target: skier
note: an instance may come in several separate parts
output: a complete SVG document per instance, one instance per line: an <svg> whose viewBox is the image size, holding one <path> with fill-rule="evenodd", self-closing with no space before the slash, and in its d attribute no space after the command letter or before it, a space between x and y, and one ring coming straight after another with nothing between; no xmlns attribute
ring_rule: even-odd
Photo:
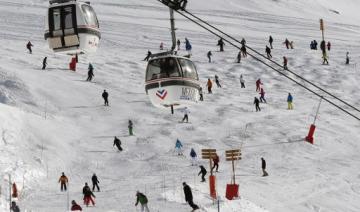
<svg viewBox="0 0 360 212"><path fill-rule="evenodd" d="M215 81L218 88L221 88L221 85L219 81L219 78L216 74L215 76Z"/></svg>
<svg viewBox="0 0 360 212"><path fill-rule="evenodd" d="M136 195L137 199L135 205L136 207L140 201L141 207L141 212L144 212L146 209L146 212L149 212L149 209L147 205L148 201L147 197L142 193L138 191L137 191Z"/></svg>
<svg viewBox="0 0 360 212"><path fill-rule="evenodd" d="M349 53L348 51L346 54L346 63L344 64L349 65L350 60Z"/></svg>
<svg viewBox="0 0 360 212"><path fill-rule="evenodd" d="M201 86L199 89L199 93L200 99L198 100L203 101L203 90Z"/></svg>
<svg viewBox="0 0 360 212"><path fill-rule="evenodd" d="M160 45L160 50L163 50L164 46L163 42L161 42Z"/></svg>
<svg viewBox="0 0 360 212"><path fill-rule="evenodd" d="M320 43L320 48L324 54L325 51L326 53L326 44L324 40Z"/></svg>
<svg viewBox="0 0 360 212"><path fill-rule="evenodd" d="M209 62L210 63L211 63L211 59L212 53L210 50L207 54L207 55Z"/></svg>
<svg viewBox="0 0 360 212"><path fill-rule="evenodd" d="M260 101L259 100L256 96L254 99L254 103L256 108L256 112L261 111L260 107L259 106Z"/></svg>
<svg viewBox="0 0 360 212"><path fill-rule="evenodd" d="M77 204L75 200L72 200L71 205L72 203L71 210L72 211L82 211L82 210L81 206Z"/></svg>
<svg viewBox="0 0 360 212"><path fill-rule="evenodd" d="M18 198L18 192L17 187L15 181L12 185L12 197L14 198Z"/></svg>
<svg viewBox="0 0 360 212"><path fill-rule="evenodd" d="M15 201L12 201L11 204L11 208L10 206L11 211L16 212L20 212L20 210L18 206Z"/></svg>
<svg viewBox="0 0 360 212"><path fill-rule="evenodd" d="M95 173L94 173L91 179L92 179L92 185L93 183L92 191L96 190L95 189L95 186L97 188L98 192L100 191L99 184L98 186L99 182L98 179Z"/></svg>
<svg viewBox="0 0 360 212"><path fill-rule="evenodd" d="M102 96L104 100L104 104L105 106L109 106L108 97L109 95L107 91L105 89L102 94Z"/></svg>
<svg viewBox="0 0 360 212"><path fill-rule="evenodd" d="M332 50L331 49L331 45L330 41L328 41L327 46L328 51Z"/></svg>
<svg viewBox="0 0 360 212"><path fill-rule="evenodd" d="M247 57L247 50L245 45L243 44L241 48L240 49L241 53L242 51L242 56L245 57Z"/></svg>
<svg viewBox="0 0 360 212"><path fill-rule="evenodd" d="M84 194L84 203L87 207L88 205L89 207L90 201L94 207L95 206L95 202L93 198L92 197L96 198L96 197L93 193L89 187L85 189Z"/></svg>
<svg viewBox="0 0 360 212"><path fill-rule="evenodd" d="M311 41L310 45L310 49L313 50L315 50L315 45L314 41Z"/></svg>
<svg viewBox="0 0 360 212"><path fill-rule="evenodd" d="M178 48L177 48L179 52L180 48L181 42L178 38L177 43Z"/></svg>
<svg viewBox="0 0 360 212"><path fill-rule="evenodd" d="M289 49L289 47L290 43L288 39L286 38L284 43L287 49Z"/></svg>
<svg viewBox="0 0 360 212"><path fill-rule="evenodd" d="M177 155L183 155L182 150L183 145L182 144L178 138L176 141L175 147L175 151L179 154Z"/></svg>
<svg viewBox="0 0 360 212"><path fill-rule="evenodd" d="M212 81L210 79L209 77L207 82L208 92L209 94L212 93Z"/></svg>
<svg viewBox="0 0 360 212"><path fill-rule="evenodd" d="M42 70L45 70L47 63L47 58L46 56L43 60L43 61L42 65L43 63Z"/></svg>
<svg viewBox="0 0 360 212"><path fill-rule="evenodd" d="M198 177L201 173L201 180L202 178L201 182L205 182L205 180L206 182L205 177L207 173L207 171L204 167L204 166L201 165L199 166L201 170L200 171L198 174Z"/></svg>
<svg viewBox="0 0 360 212"><path fill-rule="evenodd" d="M266 169L266 162L263 157L262 159L261 157L262 165L263 177L268 176L268 174L265 169Z"/></svg>
<svg viewBox="0 0 360 212"><path fill-rule="evenodd" d="M272 46L273 40L273 39L271 35L270 34L269 39L270 48L273 49L273 44Z"/></svg>
<svg viewBox="0 0 360 212"><path fill-rule="evenodd" d="M184 122L186 119L186 123L188 123L188 115L190 112L188 108L186 107L182 110L184 114L183 120L182 118L182 122Z"/></svg>
<svg viewBox="0 0 360 212"><path fill-rule="evenodd" d="M241 52L240 50L237 56L237 63L240 63L241 61Z"/></svg>
<svg viewBox="0 0 360 212"><path fill-rule="evenodd" d="M143 61L148 61L150 58L152 54L151 51L148 50L147 56L145 57Z"/></svg>
<svg viewBox="0 0 360 212"><path fill-rule="evenodd" d="M288 110L292 110L293 108L292 101L293 103L293 98L291 94L292 93L288 93L287 101L288 105Z"/></svg>
<svg viewBox="0 0 360 212"><path fill-rule="evenodd" d="M219 156L215 153L216 154L212 157L213 163L213 167L211 169L211 173L212 173L214 168L216 167L216 172L218 172L219 164Z"/></svg>
<svg viewBox="0 0 360 212"><path fill-rule="evenodd" d="M133 123L130 119L128 122L128 128L130 137L131 136L133 135Z"/></svg>
<svg viewBox="0 0 360 212"><path fill-rule="evenodd" d="M183 188L185 196L185 200L192 208L194 212L196 210L200 208L195 204L193 202L193 198L191 188L185 183L187 182L183 182Z"/></svg>
<svg viewBox="0 0 360 212"><path fill-rule="evenodd" d="M288 60L284 55L283 60L283 66L284 70L288 70L287 63L288 65Z"/></svg>
<svg viewBox="0 0 360 212"><path fill-rule="evenodd" d="M329 65L328 58L326 51L323 51L323 57L322 55L323 61L323 65L326 65L324 64Z"/></svg>
<svg viewBox="0 0 360 212"><path fill-rule="evenodd" d="M29 41L26 46L26 47L29 51L30 54L32 54L32 48L30 47L33 47L33 44Z"/></svg>
<svg viewBox="0 0 360 212"><path fill-rule="evenodd" d="M194 149L192 147L190 152L191 162L192 166L196 165L196 161L197 155Z"/></svg>
<svg viewBox="0 0 360 212"><path fill-rule="evenodd" d="M94 69L92 64L90 63L89 62L88 71L88 77L86 81L91 81L94 76L93 72L93 68Z"/></svg>
<svg viewBox="0 0 360 212"><path fill-rule="evenodd" d="M262 85L263 85L260 78L256 81L256 90L257 92L260 91L261 84Z"/></svg>
<svg viewBox="0 0 360 212"><path fill-rule="evenodd" d="M192 49L192 47L189 40L186 38L185 39L185 45L186 51L188 51L190 53Z"/></svg>
<svg viewBox="0 0 360 212"><path fill-rule="evenodd" d="M272 58L271 51L271 50L267 45L265 51L269 60L270 59Z"/></svg>
<svg viewBox="0 0 360 212"><path fill-rule="evenodd" d="M245 79L244 81L243 76L241 73L240 78L241 88L245 88Z"/></svg>
<svg viewBox="0 0 360 212"><path fill-rule="evenodd" d="M223 38L221 38L218 40L218 44L216 45L220 46L220 52L223 52L224 51L224 47L225 43L224 44Z"/></svg>
<svg viewBox="0 0 360 212"><path fill-rule="evenodd" d="M63 171L61 176L62 177L60 177L58 182L61 183L61 191L66 191L67 189L67 187L68 179L65 175Z"/></svg>
<svg viewBox="0 0 360 212"><path fill-rule="evenodd" d="M263 103L263 102L267 103L265 97L264 99L265 93L263 88L261 88L261 90L259 94L260 94L260 102Z"/></svg>
<svg viewBox="0 0 360 212"><path fill-rule="evenodd" d="M89 189L90 191L90 186L89 188L88 183L86 182L82 190L83 195L85 195L86 190L88 190Z"/></svg>
<svg viewBox="0 0 360 212"><path fill-rule="evenodd" d="M118 139L115 135L113 146L117 145L116 146L120 152L121 151L123 150L121 146L121 142L120 139Z"/></svg>

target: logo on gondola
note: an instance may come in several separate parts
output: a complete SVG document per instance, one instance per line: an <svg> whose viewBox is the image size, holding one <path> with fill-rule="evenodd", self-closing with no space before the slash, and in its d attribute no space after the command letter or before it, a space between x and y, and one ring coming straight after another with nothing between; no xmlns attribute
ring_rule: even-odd
<svg viewBox="0 0 360 212"><path fill-rule="evenodd" d="M167 91L164 89L162 90L158 90L156 94L160 99L164 100L167 95Z"/></svg>

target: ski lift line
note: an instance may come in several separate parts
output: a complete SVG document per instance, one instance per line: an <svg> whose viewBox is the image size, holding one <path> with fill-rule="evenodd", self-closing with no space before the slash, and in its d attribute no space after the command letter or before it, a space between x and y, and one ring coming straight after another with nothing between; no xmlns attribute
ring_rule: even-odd
<svg viewBox="0 0 360 212"><path fill-rule="evenodd" d="M292 81L301 87L302 87L315 95L323 99L330 104L342 111L351 116L359 121L360 121L360 118L358 117L346 110L329 100L323 96L322 96L309 88L303 85L299 82L291 78L275 68L258 58L252 54L248 53L250 56L259 62L270 68L274 70L285 77ZM194 23L204 29L218 37L222 37L220 35L216 33L194 20L188 16L176 10L175 11L181 15ZM236 45L232 42L225 38L222 38L231 45L238 49L240 49L240 47ZM156 0L160 2L162 1L158 0ZM262 56L260 53L256 53L259 54ZM304 79L303 79L304 81L306 80Z"/></svg>
<svg viewBox="0 0 360 212"><path fill-rule="evenodd" d="M325 93L341 102L346 105L359 112L360 112L360 109L359 109L355 107L343 100L339 98L322 88L316 85L308 80L304 78L292 71L288 69L286 70L288 71L297 77L301 79L315 87ZM238 43L242 43L239 40L221 30L216 27L215 27L198 17L194 15L186 10L184 10L184 12L195 18L205 24L223 34L230 38ZM256 50L245 44L246 47L267 60L273 63L282 68L283 68L283 66L277 62L273 60L268 58L263 54L262 54Z"/></svg>

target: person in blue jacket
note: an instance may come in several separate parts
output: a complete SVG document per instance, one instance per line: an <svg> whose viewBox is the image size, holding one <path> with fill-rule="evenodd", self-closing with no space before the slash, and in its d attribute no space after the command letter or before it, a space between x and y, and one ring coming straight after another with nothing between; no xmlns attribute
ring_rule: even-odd
<svg viewBox="0 0 360 212"><path fill-rule="evenodd" d="M292 101L293 103L293 98L291 94L292 93L288 93L287 101L288 103L288 110L292 110L293 108Z"/></svg>
<svg viewBox="0 0 360 212"><path fill-rule="evenodd" d="M183 155L182 150L183 145L182 144L179 139L177 139L175 147L175 149L178 154L179 155Z"/></svg>
<svg viewBox="0 0 360 212"><path fill-rule="evenodd" d="M185 39L185 45L186 51L189 51L189 53L192 49L192 47L189 40L186 38Z"/></svg>
<svg viewBox="0 0 360 212"><path fill-rule="evenodd" d="M192 148L190 152L192 166L196 165L196 161L197 155L194 149Z"/></svg>

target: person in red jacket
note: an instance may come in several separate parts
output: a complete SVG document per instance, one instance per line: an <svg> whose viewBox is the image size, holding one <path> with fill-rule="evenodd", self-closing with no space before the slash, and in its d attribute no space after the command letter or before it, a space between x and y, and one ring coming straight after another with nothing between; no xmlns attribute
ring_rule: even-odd
<svg viewBox="0 0 360 212"><path fill-rule="evenodd" d="M260 77L256 82L256 90L257 92L260 91L260 88L262 84Z"/></svg>
<svg viewBox="0 0 360 212"><path fill-rule="evenodd" d="M72 203L71 211L82 211L82 210L81 206L76 203L75 200L72 200L71 204Z"/></svg>
<svg viewBox="0 0 360 212"><path fill-rule="evenodd" d="M212 168L211 171L211 173L216 166L216 172L218 172L219 164L219 157L215 152L215 154L212 159L213 159L213 163L214 163Z"/></svg>

